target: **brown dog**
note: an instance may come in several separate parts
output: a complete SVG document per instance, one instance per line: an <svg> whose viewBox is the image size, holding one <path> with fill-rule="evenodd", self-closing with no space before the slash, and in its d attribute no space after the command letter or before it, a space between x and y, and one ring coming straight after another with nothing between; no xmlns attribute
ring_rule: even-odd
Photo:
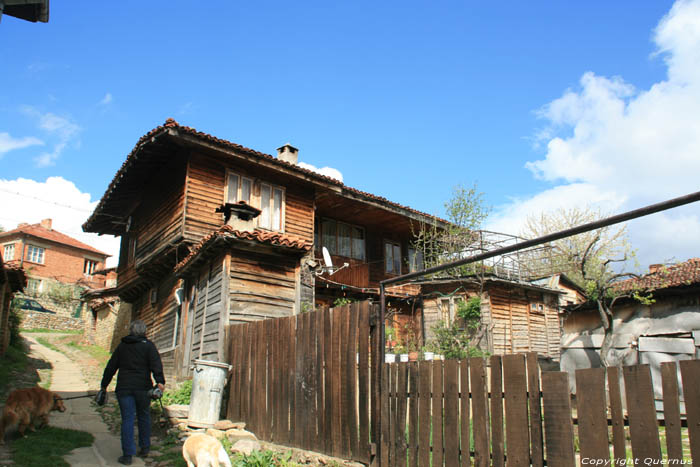
<svg viewBox="0 0 700 467"><path fill-rule="evenodd" d="M48 418L50 411L58 411L62 412L66 411L62 398L51 391L38 387L32 388L18 389L11 392L7 398L0 423L0 444L4 444L4 438L5 430L9 427L18 424L18 431L21 436L24 436L24 432L28 427L31 431L35 431L34 425L38 419L40 428L48 424Z"/></svg>

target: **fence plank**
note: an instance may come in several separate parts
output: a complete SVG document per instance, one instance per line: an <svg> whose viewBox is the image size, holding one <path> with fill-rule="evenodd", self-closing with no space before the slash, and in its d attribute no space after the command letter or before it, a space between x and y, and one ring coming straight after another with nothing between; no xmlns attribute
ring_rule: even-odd
<svg viewBox="0 0 700 467"><path fill-rule="evenodd" d="M323 351L324 357L324 397L323 422L325 429L323 434L325 450L324 452L329 453L333 453L333 439L332 434L334 422L332 410L333 389L332 384L333 366L334 366L332 350L333 346L332 321L331 309L325 310L323 319L324 323L324 347Z"/></svg>
<svg viewBox="0 0 700 467"><path fill-rule="evenodd" d="M543 467L544 463L543 446L542 421L542 415L540 393L540 377L538 361L538 357L536 352L529 352L526 357L527 363L528 393L529 416L530 434L530 452L531 462L533 467Z"/></svg>
<svg viewBox="0 0 700 467"><path fill-rule="evenodd" d="M657 421L654 400L653 387L649 365L637 365L623 368L630 434L633 456L641 462L648 459L653 460L661 458L661 454Z"/></svg>
<svg viewBox="0 0 700 467"><path fill-rule="evenodd" d="M495 467L502 467L504 463L503 399L502 396L502 369L500 356L495 355L490 357L490 368L491 372L490 385L491 430L492 442L492 465Z"/></svg>
<svg viewBox="0 0 700 467"><path fill-rule="evenodd" d="M489 419L487 397L487 390L485 366L485 362L483 358L473 358L469 360L473 418L474 458L474 463L475 467L488 467L490 463L489 438Z"/></svg>
<svg viewBox="0 0 700 467"><path fill-rule="evenodd" d="M295 444L296 418L296 378L295 374L296 364L297 326L297 317L293 316L289 318L288 329L289 351L287 367L288 375L288 395L289 417L289 421L288 444L294 446Z"/></svg>
<svg viewBox="0 0 700 467"><path fill-rule="evenodd" d="M610 404L610 410L612 426L613 447L614 457L615 461L620 465L626 460L626 445L623 410L622 406L619 367L607 367L608 392L608 396Z"/></svg>
<svg viewBox="0 0 700 467"><path fill-rule="evenodd" d="M381 414L381 433L379 441L381 443L380 454L381 458L380 463L381 467L390 466L390 443L391 445L390 426L392 425L390 417L390 383L389 379L390 371L390 365L384 363L379 365L382 370L381 379L381 387L379 392L381 396L380 406Z"/></svg>
<svg viewBox="0 0 700 467"><path fill-rule="evenodd" d="M397 392L397 423L395 437L396 435L396 465L405 466L407 457L406 426L407 408L407 395L408 389L407 385L408 379L408 371L409 363L402 363L398 365Z"/></svg>
<svg viewBox="0 0 700 467"><path fill-rule="evenodd" d="M340 371L340 387L339 400L341 431L341 452L343 457L347 458L351 458L350 447L350 440L349 421L350 417L349 408L350 404L349 395L350 386L349 375L349 369L350 363L348 359L348 355L349 341L350 307L346 305L340 308L341 318L340 345L339 353Z"/></svg>
<svg viewBox="0 0 700 467"><path fill-rule="evenodd" d="M282 386L279 371L280 367L279 356L279 331L280 319L271 319L270 322L272 329L272 333L270 345L271 352L269 361L270 365L271 377L270 381L272 386L272 398L268 401L272 406L272 410L271 423L272 421L271 439L275 442L279 442L279 431L281 423L281 412L280 403Z"/></svg>
<svg viewBox="0 0 700 467"><path fill-rule="evenodd" d="M248 426L251 421L249 415L249 403L252 396L250 388L250 373L251 367L250 354L252 347L251 345L247 345L243 350L242 358L243 364L241 380L241 420L246 422ZM251 343L250 324L244 323L242 333L245 337L247 343Z"/></svg>
<svg viewBox="0 0 700 467"><path fill-rule="evenodd" d="M390 465L396 465L396 453L397 451L396 434L398 423L397 396L397 363L391 363L389 367L389 419L390 423L389 430L389 459Z"/></svg>
<svg viewBox="0 0 700 467"><path fill-rule="evenodd" d="M459 403L459 361L450 359L445 361L444 366L444 425L445 465L450 466L455 466L459 465Z"/></svg>
<svg viewBox="0 0 700 467"><path fill-rule="evenodd" d="M575 371L576 383L576 392L578 423L578 431L580 447L580 457L588 462L594 460L603 462L610 460L606 404L605 381L605 368L592 368L590 369L580 369Z"/></svg>
<svg viewBox="0 0 700 467"><path fill-rule="evenodd" d="M418 464L418 424L419 420L418 415L418 362L411 362L409 366L409 406L408 427L409 431L408 452L408 467L416 467Z"/></svg>
<svg viewBox="0 0 700 467"><path fill-rule="evenodd" d="M341 407L341 364L340 351L342 328L342 309L334 308L332 318L332 349L333 371L331 376L332 392L332 416L333 420L331 426L333 444L332 452L334 456L339 457L342 455L342 435L341 426L342 422Z"/></svg>
<svg viewBox="0 0 700 467"><path fill-rule="evenodd" d="M247 414L246 422L250 430L254 432L256 429L256 421L255 402L256 393L252 389L256 387L257 379L256 350L257 352L257 327L255 322L249 324L249 341L251 344L249 352L249 365L250 369L249 382L248 384L249 388L248 395Z"/></svg>
<svg viewBox="0 0 700 467"><path fill-rule="evenodd" d="M347 374L348 386L343 390L347 393L349 436L349 449L352 459L360 460L358 449L358 433L357 410L357 361L358 357L357 352L357 332L359 316L359 303L355 302L350 306L349 338L346 357L347 363Z"/></svg>
<svg viewBox="0 0 700 467"><path fill-rule="evenodd" d="M230 330L230 350L232 370L230 384L229 400L226 415L229 420L240 420L240 414L239 393L237 388L238 380L239 382L238 374L240 362L239 348L239 337L240 333L239 326L233 325Z"/></svg>
<svg viewBox="0 0 700 467"><path fill-rule="evenodd" d="M431 455L430 447L431 443L430 438L431 427L432 423L430 410L431 408L431 389L432 361L423 361L419 363L419 429L418 452L419 466L429 467Z"/></svg>
<svg viewBox="0 0 700 467"><path fill-rule="evenodd" d="M358 326L358 351L359 355L358 378L358 399L359 421L359 460L366 464L370 463L370 456L369 445L370 441L369 432L369 414L370 408L369 393L369 362L370 342L369 304L366 300L360 303L360 310Z"/></svg>
<svg viewBox="0 0 700 467"><path fill-rule="evenodd" d="M264 370L266 374L266 399L265 404L266 410L265 417L263 421L263 439L272 440L272 432L274 412L273 405L274 398L273 393L274 385L272 381L273 357L272 353L274 340L273 327L274 320L267 319L263 321L264 325L264 333L265 341L263 347L265 349L263 361L264 366Z"/></svg>
<svg viewBox="0 0 700 467"><path fill-rule="evenodd" d="M682 460L683 457L681 435L681 427L677 365L674 361L661 363L661 368L665 430L668 459ZM698 380L695 379L696 385Z"/></svg>
<svg viewBox="0 0 700 467"><path fill-rule="evenodd" d="M508 467L530 466L530 458L529 427L527 405L527 385L526 364L524 355L503 355L503 383L505 404L506 424L507 458ZM492 398L494 393L492 387Z"/></svg>
<svg viewBox="0 0 700 467"><path fill-rule="evenodd" d="M294 377L295 393L294 405L295 409L295 429L293 433L294 437L294 445L301 448L305 445L305 423L306 409L304 406L304 384L303 377L304 373L303 368L307 341L306 326L304 315L296 315L296 344Z"/></svg>
<svg viewBox="0 0 700 467"><path fill-rule="evenodd" d="M470 411L469 368L469 364L467 359L463 359L460 363L460 447L461 451L460 464L461 467L471 467L470 429Z"/></svg>
<svg viewBox="0 0 700 467"><path fill-rule="evenodd" d="M570 396L568 380L568 374L564 372L542 372L543 409L544 413L544 432L546 443L547 466L571 466L575 465L573 437L573 429L571 415Z"/></svg>
<svg viewBox="0 0 700 467"><path fill-rule="evenodd" d="M314 445L317 452L324 452L324 418L323 413L324 409L323 390L324 392L323 381L323 376L324 352L323 347L324 331L323 310L313 312L313 317L315 324L315 352L316 356L315 365L315 373L316 391L314 404L316 408L317 432Z"/></svg>
<svg viewBox="0 0 700 467"><path fill-rule="evenodd" d="M700 360L688 360L679 362L682 377L684 398L686 409L691 455L694 464L700 461L700 383Z"/></svg>
<svg viewBox="0 0 700 467"><path fill-rule="evenodd" d="M303 313L307 331L307 343L306 354L304 358L305 363L304 370L305 393L304 391L306 414L305 416L306 422L305 448L309 449L315 446L317 437L316 433L317 415L315 401L316 403L316 370L315 370L317 358L316 347L316 322L313 315L309 312Z"/></svg>
<svg viewBox="0 0 700 467"><path fill-rule="evenodd" d="M442 466L444 459L443 434L443 361L439 360L433 362L433 374L432 380L433 384L432 397L432 419L433 441L433 448L432 467Z"/></svg>
<svg viewBox="0 0 700 467"><path fill-rule="evenodd" d="M384 361L383 330L379 317L380 307L376 304L370 307L370 339L371 351L370 360L371 364L370 383L370 430L371 442L374 447L375 454L379 453L381 446L380 442L381 434L380 430L381 420L380 395L380 387L381 369ZM381 458L375 455L371 460L371 466L377 466Z"/></svg>
<svg viewBox="0 0 700 467"><path fill-rule="evenodd" d="M258 340L257 345L259 351L256 353L258 381L256 385L261 390L257 390L257 419L256 423L257 427L257 431L265 433L265 428L267 416L266 394L267 380L266 364L267 360L267 347L265 329L265 320L256 323L258 334Z"/></svg>

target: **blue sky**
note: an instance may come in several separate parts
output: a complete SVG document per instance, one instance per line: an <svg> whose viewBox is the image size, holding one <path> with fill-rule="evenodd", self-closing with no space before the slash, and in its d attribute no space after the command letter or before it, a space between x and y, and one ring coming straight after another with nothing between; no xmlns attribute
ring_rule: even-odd
<svg viewBox="0 0 700 467"><path fill-rule="evenodd" d="M5 16L0 24L0 35L8 45L0 51L0 200L23 209L0 214L0 225L9 228L24 220L45 217L43 208L27 209L44 192L55 203L83 208L70 216L84 220L139 137L168 118L269 154L286 141L300 148L301 162L340 171L346 184L440 216L454 185L477 183L494 212L488 227L517 233L525 212L535 213L558 205L589 204L614 212L697 190L696 181L675 182L699 165L700 154L697 137L670 149L667 141L694 134L698 116L653 131L659 141L649 143L644 122L653 121L657 108L679 117L690 103L697 109L699 80L692 70L700 64L693 48L700 43L696 33L677 24L699 26L698 2L642 1L599 2L324 2L121 2L117 4L74 1L52 2L49 24L33 24ZM648 228L629 228L643 263L698 256L693 250L700 228L698 207L675 212L669 219L687 231L682 244L663 249L662 236L648 238ZM647 162L657 155L676 167L655 184L660 170ZM682 152L681 156L639 154L636 150L657 147ZM63 231L79 233L79 221L66 222ZM48 205L48 215L58 215L57 204ZM625 168L650 166L644 174ZM586 172L598 167L603 176ZM634 188L647 183L649 190Z"/></svg>

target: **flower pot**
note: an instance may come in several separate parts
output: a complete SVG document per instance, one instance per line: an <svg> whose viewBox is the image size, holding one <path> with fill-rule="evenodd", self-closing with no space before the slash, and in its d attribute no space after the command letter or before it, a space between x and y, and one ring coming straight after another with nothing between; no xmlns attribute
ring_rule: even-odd
<svg viewBox="0 0 700 467"><path fill-rule="evenodd" d="M385 363L394 363L396 360L396 356L395 354L387 353L385 355Z"/></svg>
<svg viewBox="0 0 700 467"><path fill-rule="evenodd" d="M433 360L434 358L434 352L426 352L428 351L424 352L424 360L429 361Z"/></svg>
<svg viewBox="0 0 700 467"><path fill-rule="evenodd" d="M412 351L408 353L409 361L417 361L419 357L419 352L417 351Z"/></svg>
<svg viewBox="0 0 700 467"><path fill-rule="evenodd" d="M408 362L409 360L409 354L407 353L402 353L404 354L400 354L400 362Z"/></svg>

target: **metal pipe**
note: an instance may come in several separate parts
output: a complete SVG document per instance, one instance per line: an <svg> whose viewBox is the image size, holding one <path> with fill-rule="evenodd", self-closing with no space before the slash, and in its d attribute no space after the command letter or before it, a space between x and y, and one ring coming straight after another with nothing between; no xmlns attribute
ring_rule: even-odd
<svg viewBox="0 0 700 467"><path fill-rule="evenodd" d="M652 214L699 201L700 197L700 191L647 206L603 219L560 231L491 251L430 268L425 270L394 277L380 282L380 289L383 297L384 286L407 281L414 278L420 277L452 268L517 251L533 246L609 226ZM384 310L382 305L382 316Z"/></svg>

